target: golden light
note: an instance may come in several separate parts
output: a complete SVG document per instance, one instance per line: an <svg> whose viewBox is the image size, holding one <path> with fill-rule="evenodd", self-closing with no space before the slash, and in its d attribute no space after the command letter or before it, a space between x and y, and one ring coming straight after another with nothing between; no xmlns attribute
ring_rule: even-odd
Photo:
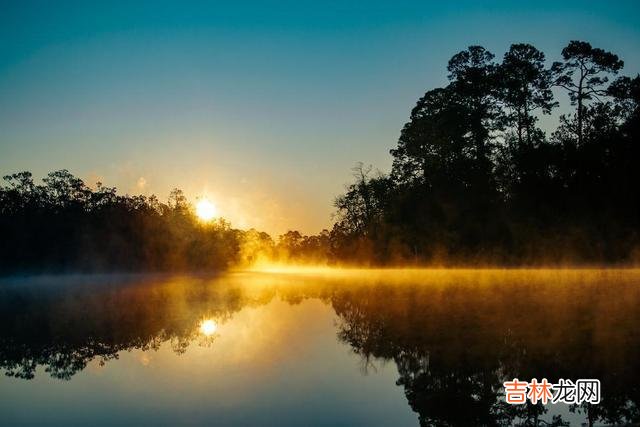
<svg viewBox="0 0 640 427"><path fill-rule="evenodd" d="M205 320L204 320L200 323L199 330L202 334L206 336L210 336L212 335L217 331L218 327L217 323L213 320L211 319L207 319Z"/></svg>
<svg viewBox="0 0 640 427"><path fill-rule="evenodd" d="M207 199L201 199L196 205L196 214L199 219L203 221L209 221L216 217L217 213L217 208L212 202Z"/></svg>

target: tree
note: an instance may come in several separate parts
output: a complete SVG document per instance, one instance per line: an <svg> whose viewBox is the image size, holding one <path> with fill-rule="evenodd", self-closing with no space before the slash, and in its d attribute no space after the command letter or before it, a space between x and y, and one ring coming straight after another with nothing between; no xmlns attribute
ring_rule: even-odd
<svg viewBox="0 0 640 427"><path fill-rule="evenodd" d="M61 208L67 207L73 205L81 206L87 201L90 196L91 191L80 178L75 177L68 170L64 169L50 173L42 180L46 185L45 190L49 198L49 203L57 206Z"/></svg>
<svg viewBox="0 0 640 427"><path fill-rule="evenodd" d="M379 173L372 177L372 168L359 163L352 169L356 182L348 186L346 193L336 198L334 204L337 209L337 222L343 230L353 233L358 233L365 236L373 232L375 227L381 220L381 216L384 211L384 205L387 201L390 182L388 178Z"/></svg>
<svg viewBox="0 0 640 427"><path fill-rule="evenodd" d="M410 120L403 128L396 148L390 151L394 158L392 175L400 182L409 183L416 181L430 188L441 185L450 186L455 180L465 185L462 171L470 171L471 159L464 154L470 152L467 124L468 110L452 87L429 90L417 103L411 113Z"/></svg>
<svg viewBox="0 0 640 427"><path fill-rule="evenodd" d="M168 203L169 207L176 211L182 212L187 210L189 206L187 199L182 190L175 187L170 193Z"/></svg>
<svg viewBox="0 0 640 427"><path fill-rule="evenodd" d="M568 91L572 105L576 105L576 117L577 121L575 131L577 138L578 146L583 143L583 126L585 111L585 103L590 100L606 94L606 90L603 86L608 82L607 74L615 74L623 68L624 62L616 55L599 48L594 48L587 42L573 40L562 51L563 62L554 62L551 69L555 79L555 85L563 88Z"/></svg>
<svg viewBox="0 0 640 427"><path fill-rule="evenodd" d="M629 120L638 119L640 115L640 75L638 75L634 78L632 78L625 76L617 78L607 89L607 94L613 98L620 105L622 110L626 115L624 119Z"/></svg>
<svg viewBox="0 0 640 427"><path fill-rule="evenodd" d="M32 205L38 201L38 192L39 188L34 184L31 172L25 171L4 176L3 179L8 183L8 187L0 188L0 213L12 213L24 208L28 205Z"/></svg>
<svg viewBox="0 0 640 427"><path fill-rule="evenodd" d="M526 142L531 145L533 141L532 135L536 132L533 128L537 118L532 114L539 109L543 114L550 114L552 109L559 104L553 101L553 94L551 90L552 78L550 70L545 70L545 54L529 44L513 44L505 55L503 61L498 70L500 98L509 110L506 117L508 123L515 125L519 144L522 145L525 141L524 135L526 132Z"/></svg>
<svg viewBox="0 0 640 427"><path fill-rule="evenodd" d="M474 148L475 156L479 164L480 169L488 173L490 168L489 161L491 148L489 144L491 132L500 124L494 120L499 116L494 91L496 66L493 61L494 55L481 46L471 46L466 50L458 53L452 57L448 63L449 79L451 83L451 89L458 95L458 100L466 109L466 121Z"/></svg>

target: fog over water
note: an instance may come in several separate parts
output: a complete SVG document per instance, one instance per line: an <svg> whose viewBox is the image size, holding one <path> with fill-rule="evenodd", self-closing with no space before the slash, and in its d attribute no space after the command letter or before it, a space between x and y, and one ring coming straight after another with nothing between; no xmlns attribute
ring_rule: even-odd
<svg viewBox="0 0 640 427"><path fill-rule="evenodd" d="M634 270L388 270L282 269L269 271L236 272L217 275L87 275L8 278L0 280L0 368L7 375L0 380L0 410L7 425L129 425L173 425L181 423L200 425L508 425L541 419L551 423L554 414L576 426L590 418L598 424L638 419L640 338L636 325L640 320L640 271ZM515 377L522 379L596 378L602 381L602 404L572 410L564 405L516 406L505 404L502 383Z"/></svg>

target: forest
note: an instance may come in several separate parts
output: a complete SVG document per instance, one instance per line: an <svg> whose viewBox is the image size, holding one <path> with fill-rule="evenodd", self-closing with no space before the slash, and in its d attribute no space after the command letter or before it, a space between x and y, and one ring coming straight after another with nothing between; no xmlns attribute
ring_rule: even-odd
<svg viewBox="0 0 640 427"><path fill-rule="evenodd" d="M447 66L449 85L427 91L418 101L401 133L396 147L390 151L394 165L388 175L360 165L355 168L355 180L336 201L337 219L332 231L333 253L337 259L367 259L374 263L499 264L562 264L635 263L638 259L640 215L639 169L635 163L640 153L640 77L618 76L625 63L615 54L581 41L571 41L549 67L544 53L529 44L513 44L498 63L493 53L478 45L453 55ZM558 126L548 134L539 123L559 109L562 96L570 107L557 116Z"/></svg>
<svg viewBox="0 0 640 427"><path fill-rule="evenodd" d="M396 147L390 150L394 165L388 174L359 163L354 169L354 180L336 200L333 228L308 237L294 230L274 239L265 232L236 230L222 218L206 224L196 219L194 208L179 189L173 190L166 203L153 196L119 195L115 189L98 183L92 188L66 170L51 172L38 185L28 171L5 176L0 191L0 273L70 271L181 271L217 270L264 261L373 265L488 265L631 264L640 259L640 169L635 163L640 155L640 77L619 76L625 63L615 54L581 41L571 41L560 53L558 61L548 62L545 54L529 44L513 44L500 61L482 46L473 46L452 56L447 66L449 85L427 91L418 101L401 131ZM540 124L545 115L558 120L553 132ZM560 97L568 106L561 108Z"/></svg>

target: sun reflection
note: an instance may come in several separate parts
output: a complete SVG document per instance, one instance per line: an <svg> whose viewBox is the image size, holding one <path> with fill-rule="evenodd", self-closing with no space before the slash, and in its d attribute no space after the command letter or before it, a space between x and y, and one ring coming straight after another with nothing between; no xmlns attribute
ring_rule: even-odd
<svg viewBox="0 0 640 427"><path fill-rule="evenodd" d="M204 319L200 324L199 329L200 333L201 333L206 336L210 336L214 334L217 330L218 329L218 325L214 320L210 319Z"/></svg>

